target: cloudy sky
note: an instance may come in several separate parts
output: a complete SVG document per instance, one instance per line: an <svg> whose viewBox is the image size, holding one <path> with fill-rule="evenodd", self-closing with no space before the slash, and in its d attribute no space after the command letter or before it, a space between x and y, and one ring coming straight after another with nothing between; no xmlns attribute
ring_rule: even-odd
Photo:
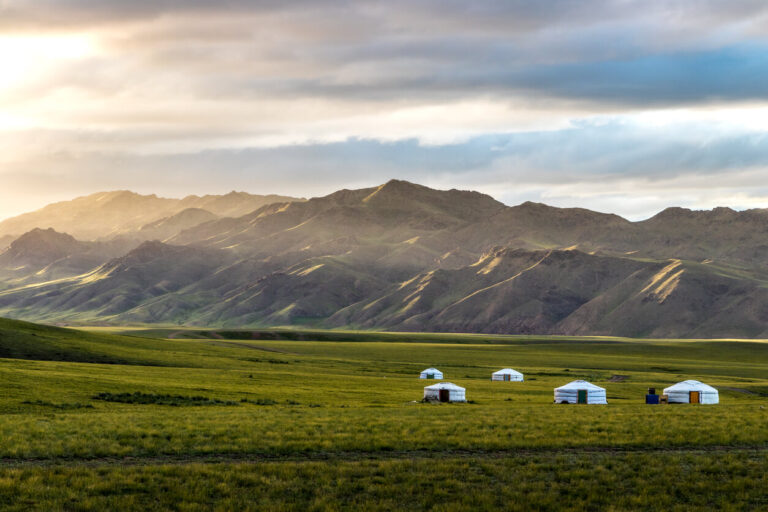
<svg viewBox="0 0 768 512"><path fill-rule="evenodd" d="M233 190L312 196L343 188L371 186L397 177L440 188L477 189L511 205L530 199L558 206L580 206L641 220L672 204L698 209L726 205L736 208L768 207L768 4L764 1L640 1L390 0L384 1L274 0L0 0L0 219L50 202L103 190L124 189L173 197Z"/></svg>

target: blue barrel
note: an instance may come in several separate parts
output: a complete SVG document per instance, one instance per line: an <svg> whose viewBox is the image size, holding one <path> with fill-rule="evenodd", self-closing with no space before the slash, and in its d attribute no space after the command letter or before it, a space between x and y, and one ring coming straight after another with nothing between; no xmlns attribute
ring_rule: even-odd
<svg viewBox="0 0 768 512"><path fill-rule="evenodd" d="M648 394L646 395L645 396L645 403L648 404L659 404L659 395L657 394Z"/></svg>

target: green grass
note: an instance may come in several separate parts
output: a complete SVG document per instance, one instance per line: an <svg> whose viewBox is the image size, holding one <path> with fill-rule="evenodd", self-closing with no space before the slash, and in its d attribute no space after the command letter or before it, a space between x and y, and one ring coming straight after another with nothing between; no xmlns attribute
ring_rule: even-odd
<svg viewBox="0 0 768 512"><path fill-rule="evenodd" d="M27 511L30 506L95 510L267 510L321 511L326 510L501 510L520 511L543 510L624 510L709 511L763 510L768 507L766 455L741 451L724 454L661 454L551 453L497 457L463 457L336 461L300 461L257 463L191 463L119 467L115 465L0 469L0 507L9 510Z"/></svg>
<svg viewBox="0 0 768 512"><path fill-rule="evenodd" d="M17 509L286 509L373 509L468 510L472 509L685 510L765 508L765 476L768 469L768 343L745 341L698 341L395 334L306 331L254 338L252 331L206 339L200 330L188 339L151 338L165 331L85 332L0 320L0 508ZM720 406L645 406L643 400L647 387L661 388L691 377L720 388ZM469 404L419 404L426 382L416 376L430 365L443 370L446 380L466 387ZM607 388L608 406L552 405L552 388L581 377ZM509 366L525 373L524 383L490 381L490 372ZM627 377L620 382L610 382L613 375Z"/></svg>

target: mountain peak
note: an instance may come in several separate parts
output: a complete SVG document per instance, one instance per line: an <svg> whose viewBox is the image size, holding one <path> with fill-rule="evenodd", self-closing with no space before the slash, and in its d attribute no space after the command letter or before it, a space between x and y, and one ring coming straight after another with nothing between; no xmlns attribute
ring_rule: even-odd
<svg viewBox="0 0 768 512"><path fill-rule="evenodd" d="M380 187L392 189L402 189L402 190L418 188L429 188L422 185L415 184L406 180L394 179L390 179Z"/></svg>
<svg viewBox="0 0 768 512"><path fill-rule="evenodd" d="M150 259L171 252L175 247L156 240L150 240L143 243L128 253L127 256L131 256L138 257L142 259Z"/></svg>
<svg viewBox="0 0 768 512"><path fill-rule="evenodd" d="M401 180L393 179L375 188L372 193L365 197L362 202L367 203L374 200L380 201L384 198L390 199L395 198L410 198L426 191L434 191L426 187Z"/></svg>
<svg viewBox="0 0 768 512"><path fill-rule="evenodd" d="M10 249L31 248L29 249L58 246L70 246L75 245L79 242L75 238L68 234L59 232L51 228L44 229L40 228L35 228L24 234L10 244Z"/></svg>
<svg viewBox="0 0 768 512"><path fill-rule="evenodd" d="M524 208L540 208L544 207L549 208L553 208L543 203L531 201L529 200L520 204L519 207Z"/></svg>
<svg viewBox="0 0 768 512"><path fill-rule="evenodd" d="M488 195L473 191L453 189L447 190L439 190L402 180L393 179L376 188L361 201L369 205L378 205L396 209L411 208L416 205L431 211L455 212L472 210L481 215L485 215L493 211L505 208L505 206Z"/></svg>
<svg viewBox="0 0 768 512"><path fill-rule="evenodd" d="M45 229L36 228L15 239L2 254L4 263L14 262L20 264L34 263L40 265L44 265L75 253L81 250L85 244L78 241L70 235L65 233L60 233L51 228Z"/></svg>
<svg viewBox="0 0 768 512"><path fill-rule="evenodd" d="M665 219L676 218L689 215L693 212L691 209L680 207L668 207L651 218L653 219Z"/></svg>
<svg viewBox="0 0 768 512"><path fill-rule="evenodd" d="M672 222L685 219L694 219L715 221L732 219L736 217L743 217L755 211L749 210L745 212L740 212L727 207L716 207L710 210L695 210L679 207L668 207L646 221L647 222Z"/></svg>

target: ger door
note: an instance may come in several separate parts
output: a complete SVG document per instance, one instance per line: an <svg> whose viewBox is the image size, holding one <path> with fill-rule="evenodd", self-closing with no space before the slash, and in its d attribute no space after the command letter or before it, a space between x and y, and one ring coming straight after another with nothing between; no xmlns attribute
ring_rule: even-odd
<svg viewBox="0 0 768 512"><path fill-rule="evenodd" d="M588 402L588 390L584 389L582 390L578 390L577 395L577 403L580 404L587 404Z"/></svg>

